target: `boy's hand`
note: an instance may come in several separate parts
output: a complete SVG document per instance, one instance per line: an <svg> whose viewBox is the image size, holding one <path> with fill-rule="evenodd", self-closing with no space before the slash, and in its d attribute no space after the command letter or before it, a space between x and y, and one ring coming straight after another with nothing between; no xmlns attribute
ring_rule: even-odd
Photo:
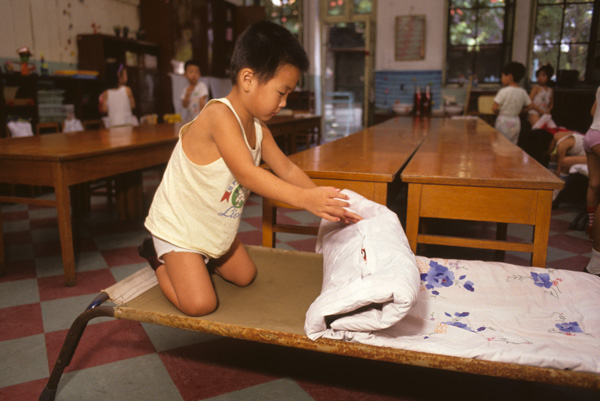
<svg viewBox="0 0 600 401"><path fill-rule="evenodd" d="M329 187L315 187L305 191L306 196L303 202L303 208L319 217L323 218L327 220L336 222L341 221L347 224L360 221L363 218L356 214L348 211L344 208L349 206L349 202L344 201L350 198L348 196L340 192L340 189Z"/></svg>

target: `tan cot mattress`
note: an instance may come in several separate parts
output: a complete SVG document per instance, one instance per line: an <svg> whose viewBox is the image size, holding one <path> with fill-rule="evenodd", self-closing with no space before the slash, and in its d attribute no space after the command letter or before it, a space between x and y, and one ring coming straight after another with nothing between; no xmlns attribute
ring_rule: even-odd
<svg viewBox="0 0 600 401"><path fill-rule="evenodd" d="M116 306L114 316L118 318L204 332L229 337L355 357L492 376L600 390L600 375L589 373L499 362L413 351L326 339L310 340L306 335L303 328L307 309L320 293L322 278L322 256L318 254L259 247L247 247L258 268L258 276L253 284L242 289L217 277L213 278L220 305L214 313L201 317L190 317L177 310L163 295L157 285L122 306Z"/></svg>

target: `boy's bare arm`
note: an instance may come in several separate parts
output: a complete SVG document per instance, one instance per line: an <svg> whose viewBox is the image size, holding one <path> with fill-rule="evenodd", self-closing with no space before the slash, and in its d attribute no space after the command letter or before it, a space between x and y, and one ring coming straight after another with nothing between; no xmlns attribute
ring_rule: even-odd
<svg viewBox="0 0 600 401"><path fill-rule="evenodd" d="M338 189L330 187L319 187L305 188L285 181L260 167L254 165L251 155L247 148L237 121L230 113L225 112L210 119L219 123L212 124L212 136L220 154L240 184L258 194L305 209L318 216L332 221L347 220L345 208L350 205L344 200L349 197L340 193ZM265 141L269 142L270 133L266 131L263 135L263 146ZM267 159L269 153L267 149Z"/></svg>
<svg viewBox="0 0 600 401"><path fill-rule="evenodd" d="M182 100L182 105L185 109L186 108L189 106L191 93L193 92L194 88L194 87L190 85L190 86L187 87L184 97Z"/></svg>
<svg viewBox="0 0 600 401"><path fill-rule="evenodd" d="M126 89L127 87L126 91L130 102L131 108L131 109L135 109L135 101L131 88L127 86Z"/></svg>

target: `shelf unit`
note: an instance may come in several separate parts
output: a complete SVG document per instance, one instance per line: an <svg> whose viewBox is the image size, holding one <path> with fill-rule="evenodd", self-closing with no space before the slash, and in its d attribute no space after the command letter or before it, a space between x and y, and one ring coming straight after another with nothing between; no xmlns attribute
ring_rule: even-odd
<svg viewBox="0 0 600 401"><path fill-rule="evenodd" d="M98 119L100 115L98 109L98 98L104 86L103 80L97 79L88 79L65 76L40 76L36 74L25 76L14 73L9 74L0 74L0 122L1 126L0 137L10 137L7 127L8 122L15 119L25 119L31 122L33 130L40 121L40 100L38 96L39 91L58 91L62 93L61 98L57 100L57 105L73 104L76 117L83 121Z"/></svg>
<svg viewBox="0 0 600 401"><path fill-rule="evenodd" d="M101 34L83 34L77 36L78 48L78 61L79 69L98 71L100 78L106 79L107 66L113 63L119 64L123 63L126 67L128 75L128 85L132 90L137 107L132 111L139 119L142 115L156 113L162 116L163 112L160 107L160 102L162 91L159 75L159 46L154 43Z"/></svg>

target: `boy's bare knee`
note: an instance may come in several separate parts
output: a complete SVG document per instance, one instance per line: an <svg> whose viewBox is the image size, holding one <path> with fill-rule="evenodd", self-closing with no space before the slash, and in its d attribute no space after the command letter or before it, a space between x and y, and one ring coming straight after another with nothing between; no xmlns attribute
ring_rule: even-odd
<svg viewBox="0 0 600 401"><path fill-rule="evenodd" d="M250 285L255 279L257 274L257 270L255 266L253 264L252 269L247 269L241 272L240 273L235 283L237 285L243 287Z"/></svg>
<svg viewBox="0 0 600 401"><path fill-rule="evenodd" d="M206 315L215 311L218 305L216 297L210 298L199 298L187 300L187 301L180 304L179 309L184 313L190 316L201 316Z"/></svg>

